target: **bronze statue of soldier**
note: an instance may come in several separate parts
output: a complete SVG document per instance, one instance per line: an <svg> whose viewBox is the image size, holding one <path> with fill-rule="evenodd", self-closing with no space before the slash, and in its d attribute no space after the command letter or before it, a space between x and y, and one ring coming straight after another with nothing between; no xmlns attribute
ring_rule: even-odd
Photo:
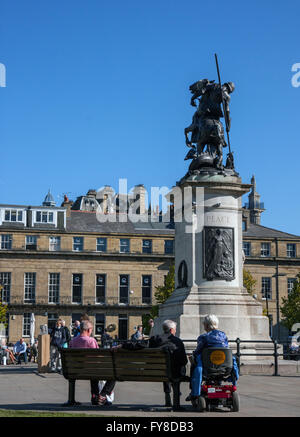
<svg viewBox="0 0 300 437"><path fill-rule="evenodd" d="M185 130L186 145L191 148L185 158L193 160L189 169L189 173L198 170L202 167L212 167L222 170L223 152L223 148L227 146L225 139L223 126L220 120L223 116L225 119L227 133L229 132L231 123L229 108L230 95L234 90L234 85L231 81L221 85L207 79L203 79L191 85L189 88L192 93L191 105L196 106L195 100L198 99L199 103L191 124ZM189 140L189 133L191 133L191 137Z"/></svg>

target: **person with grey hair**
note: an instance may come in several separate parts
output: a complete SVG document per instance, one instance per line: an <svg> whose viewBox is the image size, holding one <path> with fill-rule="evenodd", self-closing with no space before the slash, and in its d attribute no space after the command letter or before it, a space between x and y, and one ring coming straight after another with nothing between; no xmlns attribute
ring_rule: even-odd
<svg viewBox="0 0 300 437"><path fill-rule="evenodd" d="M154 321L153 319L149 319L148 321L149 329L150 327L149 335L149 339L152 335L153 336L154 325Z"/></svg>
<svg viewBox="0 0 300 437"><path fill-rule="evenodd" d="M229 348L228 340L226 334L222 331L218 330L219 322L218 317L212 314L210 315L206 315L203 321L204 328L206 333L199 336L197 340L197 346L193 354L191 370L191 391L190 395L186 399L187 401L196 399L201 394L202 374L202 361L201 354L204 348L215 347ZM235 357L233 357L233 365L234 371L232 377L232 381L234 386L239 376L238 369Z"/></svg>
<svg viewBox="0 0 300 437"><path fill-rule="evenodd" d="M64 331L66 340L63 346L65 348L67 348L69 345L70 340L71 342L71 335L69 330L67 326L66 325L65 320L62 319L61 322L62 328Z"/></svg>
<svg viewBox="0 0 300 437"><path fill-rule="evenodd" d="M162 325L163 333L164 334L160 335L152 336L149 340L149 348L159 348L157 347L166 348L170 352L171 358L171 373L173 378L179 378L185 375L185 367L188 361L186 355L184 344L181 339L175 336L177 324L171 320L165 320ZM171 406L171 396L170 398L171 387L169 383L163 382L165 395L166 406Z"/></svg>
<svg viewBox="0 0 300 437"><path fill-rule="evenodd" d="M95 338L91 336L93 330L93 326L91 322L87 319L83 319L80 324L80 335L74 338L70 341L69 348L88 348L95 349L99 348L98 344ZM111 380L107 380L100 393L99 390L99 380L90 379L91 393L91 401L92 405L107 405L107 395L111 395L115 385L115 381Z"/></svg>
<svg viewBox="0 0 300 437"><path fill-rule="evenodd" d="M62 327L61 319L57 319L56 325L51 332L50 337L50 354L51 368L51 372L56 372L56 371L60 373L62 372L62 366L60 349L61 349L66 341L65 332Z"/></svg>
<svg viewBox="0 0 300 437"><path fill-rule="evenodd" d="M135 333L131 336L131 340L135 341L139 341L144 339L143 330L143 325L138 325Z"/></svg>
<svg viewBox="0 0 300 437"><path fill-rule="evenodd" d="M75 336L75 338L80 335L80 322L79 320L75 320L73 329L72 330L73 339Z"/></svg>
<svg viewBox="0 0 300 437"><path fill-rule="evenodd" d="M176 332L177 325L176 322L175 322L171 320L165 320L162 325L162 326L164 333L168 333L172 331L171 330Z"/></svg>

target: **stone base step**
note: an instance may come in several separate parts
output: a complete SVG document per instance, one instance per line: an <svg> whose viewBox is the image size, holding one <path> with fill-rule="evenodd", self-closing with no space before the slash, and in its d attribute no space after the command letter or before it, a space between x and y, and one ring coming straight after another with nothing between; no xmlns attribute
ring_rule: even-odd
<svg viewBox="0 0 300 437"><path fill-rule="evenodd" d="M274 360L267 359L251 361L244 359L241 356L240 374L243 375L259 374L264 375L273 375L275 367ZM282 376L287 375L300 375L300 361L288 360L278 360L278 374Z"/></svg>

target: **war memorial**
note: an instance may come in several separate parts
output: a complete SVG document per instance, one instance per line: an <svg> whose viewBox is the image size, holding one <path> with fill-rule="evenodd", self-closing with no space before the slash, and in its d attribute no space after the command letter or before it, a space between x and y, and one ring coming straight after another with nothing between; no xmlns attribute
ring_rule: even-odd
<svg viewBox="0 0 300 437"><path fill-rule="evenodd" d="M215 314L219 320L219 328L231 339L241 338L249 341L244 349L252 354L255 361L255 354L269 348L257 342L270 340L268 318L263 316L262 305L250 295L243 286L242 218L242 196L250 191L251 185L243 183L234 163L234 155L230 142L231 117L229 107L231 96L236 86L231 82L222 83L216 56L218 81L202 79L191 85L191 106L196 108L190 125L184 131L186 145L189 150L184 160L191 160L187 173L181 177L168 195L174 206L175 236L175 289L169 299L161 305L155 323L153 334L160 334L163 321L169 318L177 323L177 335L184 341L187 353L194 351L197 337L204 332L203 321L206 314ZM59 374L38 374L26 369L25 383L19 374L14 386L31 395L25 401L20 395L16 401L10 387L10 380L15 376L13 372L3 381L2 390L6 399L0 408L10 408L46 411L60 411L64 408L57 404L66 399L67 381ZM104 408L101 412L83 404L77 408L77 414L89 413L112 417L130 416L129 423L135 423L132 417L154 419L157 415L167 422L166 417L178 418L178 413L157 407L161 403L162 383L153 383L147 392L142 382L138 384L126 382L117 385L118 398L109 411ZM246 375L242 391L243 397L247 400L248 416L260 415L274 407L269 395L274 399L277 414L281 407L277 392L269 378L260 376L254 385L250 375ZM109 427L106 431L124 431L120 423L106 418ZM77 399L86 399L87 387L79 384ZM197 415L190 406L183 414L190 418ZM146 402L156 403L156 409L145 408ZM291 391L297 402L293 381L289 381ZM188 385L182 384L182 395L187 395ZM261 410L258 415L257 398L257 388ZM296 406L292 406L291 415L297 415ZM287 413L288 401L281 414ZM42 334L38 339L43 346ZM69 411L76 410L73 404ZM224 153L225 149L228 155L225 160ZM47 343L47 355L50 348ZM39 368L42 359L40 354Z"/></svg>
<svg viewBox="0 0 300 437"><path fill-rule="evenodd" d="M191 104L196 110L193 116L191 125L184 130L186 145L190 150L184 159L191 160L187 174L180 179L170 195L174 201L175 233L175 258L176 288L169 299L160 307L158 319L155 324L157 333L164 319L171 319L177 322L177 332L182 341L192 339L203 333L203 320L206 314L215 314L219 319L221 328L230 339L240 338L254 341L246 346L247 352L263 349L261 345L255 344L255 340L270 340L268 332L268 318L262 315L262 306L246 290L243 286L242 217L242 196L250 190L251 185L244 184L235 168L229 135L231 123L229 103L236 86L231 82L221 83L218 61L215 54L219 83L213 80L203 79L196 82L189 87L192 94ZM191 350L196 344L186 343L187 350ZM226 162L223 166L224 151L228 150ZM222 123L224 117L225 130Z"/></svg>

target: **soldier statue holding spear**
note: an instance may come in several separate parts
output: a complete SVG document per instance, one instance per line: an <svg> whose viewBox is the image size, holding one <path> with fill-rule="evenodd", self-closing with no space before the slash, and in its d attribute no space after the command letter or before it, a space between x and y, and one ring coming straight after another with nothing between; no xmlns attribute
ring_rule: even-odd
<svg viewBox="0 0 300 437"><path fill-rule="evenodd" d="M189 174L199 170L204 167L213 168L222 171L224 168L222 163L223 159L223 148L228 146L229 150L226 164L226 168L234 169L233 156L230 147L229 133L231 122L229 109L230 95L234 90L234 84L231 82L221 84L217 55L215 54L219 83L205 79L198 81L190 86L189 88L192 93L191 105L197 107L193 117L192 124L185 129L186 145L191 148L185 158L193 160L189 168ZM223 125L220 120L224 116L227 136L227 142L226 144ZM198 99L198 107L194 101ZM191 138L188 137L191 132Z"/></svg>

